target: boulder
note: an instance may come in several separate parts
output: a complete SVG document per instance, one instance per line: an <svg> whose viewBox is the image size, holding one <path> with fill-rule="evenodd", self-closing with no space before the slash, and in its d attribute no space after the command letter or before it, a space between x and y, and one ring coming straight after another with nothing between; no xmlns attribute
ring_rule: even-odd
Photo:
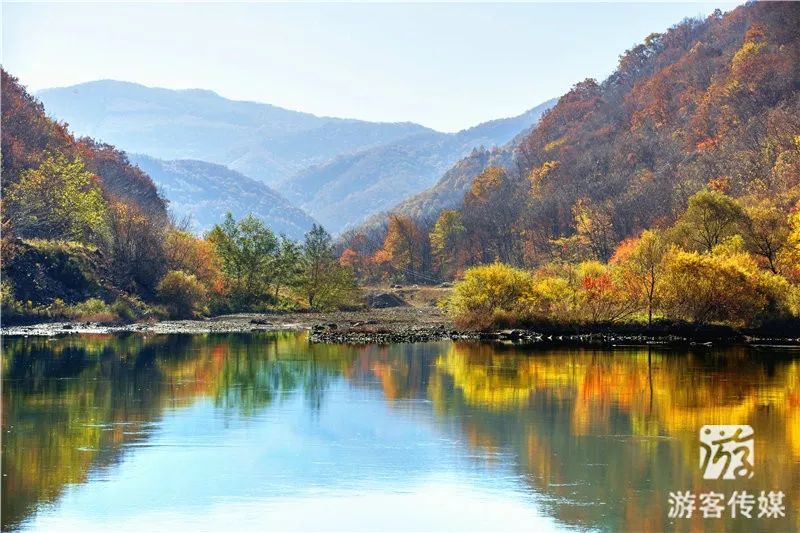
<svg viewBox="0 0 800 533"><path fill-rule="evenodd" d="M401 297L393 293L380 293L371 296L369 299L370 306L374 308L383 308L402 307L408 305Z"/></svg>

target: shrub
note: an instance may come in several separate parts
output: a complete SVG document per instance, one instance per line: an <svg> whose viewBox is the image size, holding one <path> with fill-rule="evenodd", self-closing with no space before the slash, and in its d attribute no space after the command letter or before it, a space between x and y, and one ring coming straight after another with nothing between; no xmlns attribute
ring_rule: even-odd
<svg viewBox="0 0 800 533"><path fill-rule="evenodd" d="M687 320L697 323L726 322L736 325L754 324L767 311L786 306L782 295L788 294L788 283L782 278L759 270L752 257L745 254L728 255L722 254L703 254L674 250L666 259L663 307L668 317Z"/></svg>
<svg viewBox="0 0 800 533"><path fill-rule="evenodd" d="M129 323L143 318L152 313L152 309L138 298L134 296L123 295L116 299L111 306L112 312L118 317L120 321Z"/></svg>
<svg viewBox="0 0 800 533"><path fill-rule="evenodd" d="M207 296L206 290L194 275L178 270L174 270L167 273L158 284L157 291L159 297L168 310L171 317L176 318L190 317L203 311Z"/></svg>
<svg viewBox="0 0 800 533"><path fill-rule="evenodd" d="M109 305L102 300L97 298L90 298L83 302L70 306L65 307L61 301L57 299L51 304L53 316L64 316L75 320L97 322L116 322L117 316Z"/></svg>
<svg viewBox="0 0 800 533"><path fill-rule="evenodd" d="M530 295L524 301L526 310L534 320L541 322L572 322L575 317L575 304L576 294L567 278L542 272L536 274Z"/></svg>
<svg viewBox="0 0 800 533"><path fill-rule="evenodd" d="M479 329L491 326L494 315L507 317L520 311L523 298L529 294L532 288L533 280L530 273L499 263L470 268L466 271L463 279L455 284L453 294L447 304L448 312L459 326Z"/></svg>
<svg viewBox="0 0 800 533"><path fill-rule="evenodd" d="M631 299L624 289L614 268L595 261L587 261L576 266L576 277L578 285L576 291L580 320L590 322L614 322L628 317L637 309L637 302Z"/></svg>
<svg viewBox="0 0 800 533"><path fill-rule="evenodd" d="M13 288L9 282L5 281L0 282L0 316L5 320L14 320L24 315L24 307L23 303L17 300L14 295Z"/></svg>

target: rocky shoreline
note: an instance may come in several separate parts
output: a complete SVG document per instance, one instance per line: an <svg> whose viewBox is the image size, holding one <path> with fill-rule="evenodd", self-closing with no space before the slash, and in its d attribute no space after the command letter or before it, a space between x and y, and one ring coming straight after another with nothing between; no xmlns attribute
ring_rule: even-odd
<svg viewBox="0 0 800 533"><path fill-rule="evenodd" d="M128 324L109 324L93 322L45 322L23 325L3 326L1 330L3 336L56 336L74 334L121 334L125 333L160 334L242 333L265 331L318 331L320 326L333 330L337 328L341 332L356 328L360 331L383 331L396 334L418 330L420 339L424 336L423 331L429 331L428 338L443 330L450 331L453 327L445 315L435 308L399 307L395 308L346 311L300 313L296 312L248 313L225 315L204 319L143 322Z"/></svg>
<svg viewBox="0 0 800 533"><path fill-rule="evenodd" d="M315 343L346 344L387 344L440 341L444 340L500 342L506 344L536 346L554 346L563 345L586 346L713 346L718 345L783 346L800 348L800 338L772 337L759 337L738 335L729 337L722 336L711 339L705 336L695 337L669 334L664 335L627 334L616 332L595 332L564 334L546 334L532 330L505 330L485 332L460 331L443 328L415 328L399 331L388 331L379 329L371 331L360 328L351 328L341 329L334 324L313 326L309 341Z"/></svg>
<svg viewBox="0 0 800 533"><path fill-rule="evenodd" d="M405 307L322 313L255 313L228 315L198 320L182 320L120 325L83 322L58 322L2 327L2 336L58 336L75 334L190 334L267 332L272 331L309 331L309 342L340 344L384 344L444 341L491 341L512 344L541 345L597 345L608 346L681 345L706 346L740 344L745 345L774 345L800 347L800 336L747 335L725 328L706 327L700 328L662 326L651 329L636 325L587 328L583 331L573 328L506 329L487 332L464 331L457 329L441 311L433 307Z"/></svg>

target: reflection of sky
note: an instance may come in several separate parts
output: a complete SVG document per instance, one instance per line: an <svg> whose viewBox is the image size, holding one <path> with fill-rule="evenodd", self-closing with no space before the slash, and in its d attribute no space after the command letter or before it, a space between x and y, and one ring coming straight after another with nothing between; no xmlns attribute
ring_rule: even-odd
<svg viewBox="0 0 800 533"><path fill-rule="evenodd" d="M210 400L199 401L190 407L167 411L152 437L136 445L116 468L94 472L87 483L69 487L55 505L41 510L25 525L34 530L212 530L369 530L393 528L400 530L509 530L540 531L557 527L551 519L540 516L536 501L514 473L512 465L488 464L458 440L458 434L436 424L430 403L423 401L396 401L390 408L380 391L352 388L340 380L332 384L319 411L311 412L301 390L248 417L215 408Z"/></svg>

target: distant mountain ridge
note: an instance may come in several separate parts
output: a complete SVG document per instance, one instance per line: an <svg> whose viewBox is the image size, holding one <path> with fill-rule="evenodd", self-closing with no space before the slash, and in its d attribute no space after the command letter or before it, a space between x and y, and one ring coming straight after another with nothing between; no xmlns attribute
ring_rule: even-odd
<svg viewBox="0 0 800 533"><path fill-rule="evenodd" d="M477 148L500 146L532 127L554 101L545 102L515 117L492 120L456 133L443 133L412 123L377 123L347 119L322 117L261 103L228 100L211 91L195 89L179 90L146 87L135 83L101 80L68 87L41 90L38 94L51 116L68 123L73 130L114 144L128 151L168 161L183 160L205 161L219 165L270 185L277 185L286 199L303 209L335 234L359 223L430 187L454 164ZM203 197L192 201L187 196L189 189L183 186L180 199L168 198L175 203L199 205L206 201Z"/></svg>
<svg viewBox="0 0 800 533"><path fill-rule="evenodd" d="M484 150L505 144L532 128L544 112L555 104L556 100L549 100L516 117L494 120L453 134L429 133L412 136L385 145L344 156L296 175L281 185L288 198L311 213L327 227L336 232L363 222L373 215L391 208L400 202L431 187L453 165L476 149Z"/></svg>
<svg viewBox="0 0 800 533"><path fill-rule="evenodd" d="M544 113L537 107L537 119L526 128L520 131L506 144L488 149L483 147L477 148L450 167L433 186L405 199L391 209L391 212L407 215L420 222L426 222L437 216L441 210L460 206L474 178L489 167L502 167L510 170L514 162L514 152L525 138L536 126ZM558 102L557 98L541 104L548 107L543 111L548 111Z"/></svg>
<svg viewBox="0 0 800 533"><path fill-rule="evenodd" d="M223 220L226 213L231 212L237 219L251 213L262 219L269 228L277 234L283 234L295 240L300 240L316 221L302 210L293 206L277 192L265 184L250 178L221 165L194 160L178 160L166 161L139 154L129 154L130 161L150 176L165 196L170 199L170 208L176 216L190 218L196 232L206 231Z"/></svg>
<svg viewBox="0 0 800 533"><path fill-rule="evenodd" d="M490 149L480 146L451 166L434 185L420 192L409 196L386 210L372 215L361 223L349 229L340 236L340 241L345 241L356 235L365 235L372 243L382 242L386 231L387 219L390 214L408 215L417 222L425 226L431 225L442 210L462 207L465 194L470 187L474 178L489 167L497 167L510 168L514 161L514 150L525 135L532 129L528 127L503 146L496 146Z"/></svg>
<svg viewBox="0 0 800 533"><path fill-rule="evenodd" d="M46 89L36 93L49 113L59 120L66 121L78 135L89 135L133 153L143 153L162 159L196 159L221 164L267 183L275 183L309 166L321 163L342 153L353 152L386 143L411 135L434 131L414 123L378 123L349 119L322 117L262 103L229 100L212 91L199 89L177 90L147 87L136 83L107 80L100 80L67 87Z"/></svg>

